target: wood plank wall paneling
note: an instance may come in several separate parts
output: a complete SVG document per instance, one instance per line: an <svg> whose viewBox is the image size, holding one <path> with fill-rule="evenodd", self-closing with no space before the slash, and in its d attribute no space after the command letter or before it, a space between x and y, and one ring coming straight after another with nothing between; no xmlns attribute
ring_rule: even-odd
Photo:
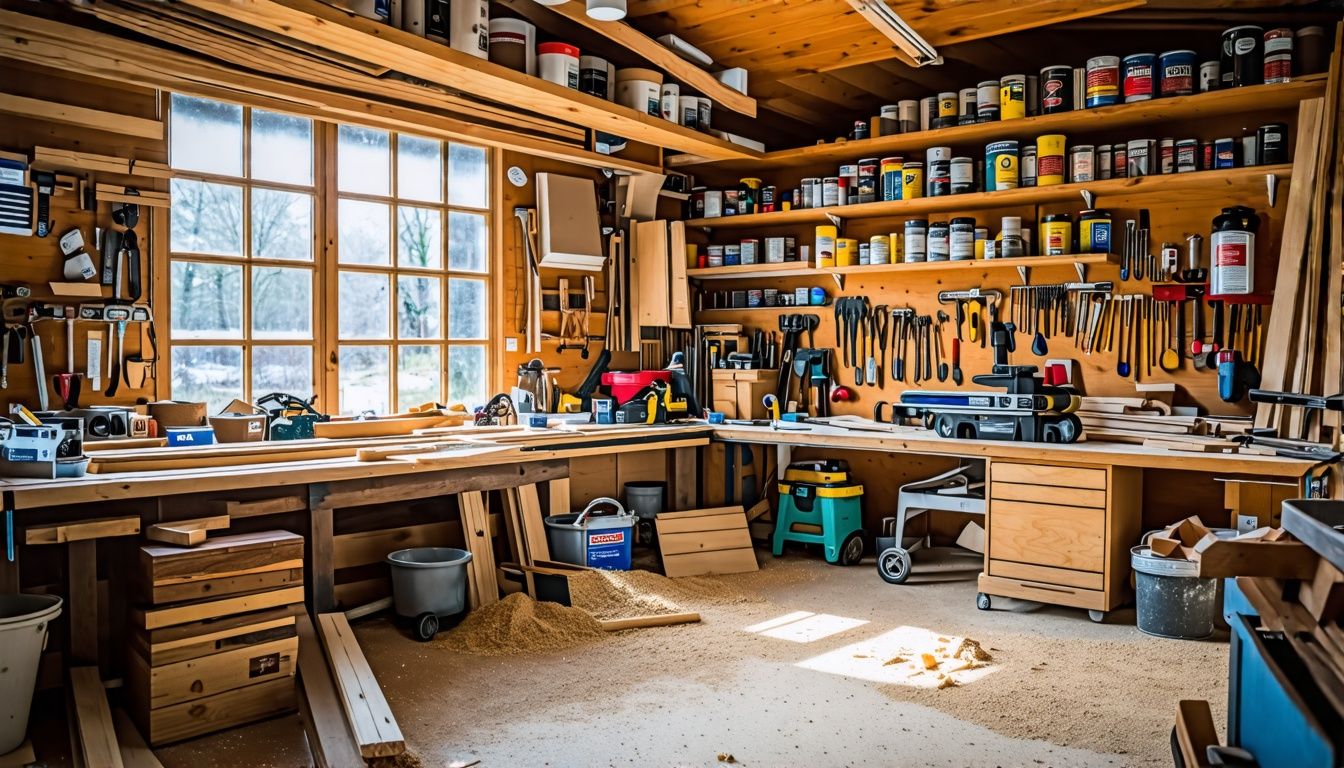
<svg viewBox="0 0 1344 768"><path fill-rule="evenodd" d="M92 253L95 226L110 227L111 203L100 203L96 212L79 211L75 193L53 196L51 217L55 222L54 232L46 238L0 235L0 282L28 284L38 299L50 298L47 282L63 280L59 235L78 226ZM155 92L5 61L7 75L3 88L8 93L151 119L160 119L158 98ZM35 145L158 162L167 162L166 142L47 122L13 117L0 121L0 150L29 153ZM160 211L142 206L141 224L137 227L142 255L143 302L149 300L153 289L151 266L167 258L167 217ZM81 405L125 404L167 396L167 371L160 366L157 381L151 377L141 389L128 388L124 381L113 399L84 389ZM9 365L9 386L0 392L0 405L15 402L36 405L36 386L31 363L31 350L27 350L23 365ZM39 323L46 375L66 372L66 336L64 322L52 321ZM78 371L86 371L86 338L90 329L104 332L102 388L107 387L107 326L80 322L77 326L75 360ZM127 324L124 356L150 355L146 330L139 324ZM167 192L168 180L121 177L101 172L96 180L107 183L134 183L142 189ZM59 408L59 396L49 391L49 407ZM160 343L167 338L166 327L159 325Z"/></svg>

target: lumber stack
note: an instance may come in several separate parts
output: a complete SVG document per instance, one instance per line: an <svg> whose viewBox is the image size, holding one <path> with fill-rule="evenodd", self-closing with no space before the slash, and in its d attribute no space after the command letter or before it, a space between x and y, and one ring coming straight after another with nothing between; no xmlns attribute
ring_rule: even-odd
<svg viewBox="0 0 1344 768"><path fill-rule="evenodd" d="M303 537L286 531L266 531L256 533L214 537L195 547L152 544L141 547L135 574L139 605L132 612L126 684L131 715L152 746L208 733L295 709L294 678L298 646L295 616L303 611Z"/></svg>

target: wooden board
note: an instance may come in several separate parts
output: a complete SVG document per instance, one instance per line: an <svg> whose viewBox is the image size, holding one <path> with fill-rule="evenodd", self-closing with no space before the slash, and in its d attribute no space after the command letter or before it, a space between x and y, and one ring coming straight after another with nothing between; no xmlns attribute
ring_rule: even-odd
<svg viewBox="0 0 1344 768"><path fill-rule="evenodd" d="M30 527L25 530L25 544L32 545L56 544L110 537L134 535L140 533L140 518L136 516L116 516Z"/></svg>
<svg viewBox="0 0 1344 768"><path fill-rule="evenodd" d="M327 654L328 662L347 721L363 756L367 758L395 756L405 752L405 743L401 731L344 615L340 613L318 614L318 635Z"/></svg>
<svg viewBox="0 0 1344 768"><path fill-rule="evenodd" d="M140 717L150 744L159 745L217 731L294 710L296 706L296 694L293 677L286 676L281 678L240 688L188 702L163 707L142 714L132 713L136 717Z"/></svg>
<svg viewBox="0 0 1344 768"><path fill-rule="evenodd" d="M136 609L132 611L132 619L137 626L149 630L282 606L302 602L304 598L304 587L290 587L270 591L154 609Z"/></svg>
<svg viewBox="0 0 1344 768"><path fill-rule="evenodd" d="M989 512L991 529L990 550L993 558L1033 564L1098 572L1102 571L1105 559L1105 510L996 500L990 502Z"/></svg>
<svg viewBox="0 0 1344 768"><path fill-rule="evenodd" d="M164 768L152 750L146 743L124 709L118 708L113 711L113 719L120 752L125 768Z"/></svg>
<svg viewBox="0 0 1344 768"><path fill-rule="evenodd" d="M232 519L227 515L208 517L154 524L145 529L145 535L149 540L184 547L194 547L204 542L208 531L228 529Z"/></svg>
<svg viewBox="0 0 1344 768"><path fill-rule="evenodd" d="M1219 742L1210 707L1206 700L1180 700L1178 704L1175 732L1184 765L1188 768L1202 768L1210 765L1206 753L1206 747L1219 744Z"/></svg>
<svg viewBox="0 0 1344 768"><path fill-rule="evenodd" d="M297 603L253 612L231 615L210 620L186 623L147 631L143 635L152 648L173 648L226 636L237 630L248 631L252 628L299 615L304 611L303 603Z"/></svg>
<svg viewBox="0 0 1344 768"><path fill-rule="evenodd" d="M132 633L132 644L139 653L143 654L151 667L198 658L243 647L295 637L295 618L292 614L278 617L257 621L251 624L223 629L199 636L164 642L149 644L143 633Z"/></svg>
<svg viewBox="0 0 1344 768"><path fill-rule="evenodd" d="M303 558L304 537L287 531L263 531L259 532L215 537L195 547L187 548L164 545L146 545L139 550L140 579L147 584L156 584L168 579L187 577L198 578L210 578L217 574L238 572Z"/></svg>
<svg viewBox="0 0 1344 768"><path fill-rule="evenodd" d="M456 524L451 522L440 522L398 527L379 530L338 535L334 537L333 558L333 568L338 569L383 562L388 554L396 550L413 547L446 546L455 546L458 540L454 535Z"/></svg>
<svg viewBox="0 0 1344 768"><path fill-rule="evenodd" d="M472 491L459 494L458 499L466 546L473 556L468 566L469 579L476 602L472 604L473 608L498 602L498 585L491 533L486 515L484 498L481 492Z"/></svg>
<svg viewBox="0 0 1344 768"><path fill-rule="evenodd" d="M322 647L307 612L296 618L299 642L298 701L309 748L317 768L363 768L365 762L347 722Z"/></svg>
<svg viewBox="0 0 1344 768"><path fill-rule="evenodd" d="M1199 552L1199 576L1206 578L1226 578L1240 576L1262 577L1282 579L1311 579L1316 571L1317 559L1309 547L1297 542L1280 541L1270 542L1226 540L1219 540Z"/></svg>
<svg viewBox="0 0 1344 768"><path fill-rule="evenodd" d="M152 585L149 594L150 603L157 605L186 601L209 599L303 585L303 562L295 560L270 566L252 573L209 579L195 579L178 583Z"/></svg>
<svg viewBox="0 0 1344 768"><path fill-rule="evenodd" d="M78 737L75 746L85 768L122 768L123 764L106 693L97 666L71 667L70 674L71 693L74 703L73 711L75 732Z"/></svg>
<svg viewBox="0 0 1344 768"><path fill-rule="evenodd" d="M668 577L754 571L759 568L755 555L744 509L740 506L666 513L655 518L664 571Z"/></svg>
<svg viewBox="0 0 1344 768"><path fill-rule="evenodd" d="M209 503L218 513L227 515L231 518L244 518L303 511L307 510L307 498L300 496L283 496L274 498L241 501L231 500L217 500Z"/></svg>
<svg viewBox="0 0 1344 768"><path fill-rule="evenodd" d="M132 654L128 672L132 689L142 690L147 696L144 702L152 709L194 700L236 689L294 675L298 641L296 635L286 638L224 651L196 658L150 667L147 660L137 654Z"/></svg>
<svg viewBox="0 0 1344 768"><path fill-rule="evenodd" d="M1104 469L1089 469L1064 466L1023 464L1003 461L994 461L992 467L993 479L995 483L1008 482L1102 490L1106 490L1106 474Z"/></svg>
<svg viewBox="0 0 1344 768"><path fill-rule="evenodd" d="M0 94L0 112L25 118L76 126L83 128L151 139L161 139L165 134L164 124L160 121L54 102L49 100L31 98L8 94Z"/></svg>
<svg viewBox="0 0 1344 768"><path fill-rule="evenodd" d="M1106 492L1102 490L1005 482L996 479L992 486L993 499L1035 502L1097 508L1105 508Z"/></svg>

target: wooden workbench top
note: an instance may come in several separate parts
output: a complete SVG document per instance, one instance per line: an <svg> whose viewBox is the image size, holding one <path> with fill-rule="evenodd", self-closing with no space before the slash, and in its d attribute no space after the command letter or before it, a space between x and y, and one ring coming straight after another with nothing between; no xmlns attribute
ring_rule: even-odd
<svg viewBox="0 0 1344 768"><path fill-rule="evenodd" d="M1164 469L1289 478L1298 478L1315 465L1312 461L1271 456L1184 452L1112 442L1087 442L1064 444L939 438L933 431L919 428L877 424L867 420L857 420L856 424L889 430L889 432L859 431L817 424L790 425L779 429L764 426L724 425L715 428L715 440L722 441L905 453L1044 462L1071 462L1153 469Z"/></svg>

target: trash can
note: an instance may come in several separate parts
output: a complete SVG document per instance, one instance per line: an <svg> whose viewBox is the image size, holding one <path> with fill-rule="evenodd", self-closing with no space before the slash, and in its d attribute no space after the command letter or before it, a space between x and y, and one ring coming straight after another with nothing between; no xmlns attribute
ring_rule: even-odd
<svg viewBox="0 0 1344 768"><path fill-rule="evenodd" d="M1137 627L1149 635L1179 639L1205 639L1213 633L1218 612L1218 579L1200 578L1198 562L1153 555L1146 545L1131 548L1131 565L1135 572Z"/></svg>
<svg viewBox="0 0 1344 768"><path fill-rule="evenodd" d="M13 595L0 595L0 689L6 693L0 700L0 756L18 748L24 742L40 658L46 642L50 622L60 614L62 603L61 597L48 595L17 594Z"/></svg>
<svg viewBox="0 0 1344 768"><path fill-rule="evenodd" d="M551 516L545 519L548 544L553 559L561 562L609 570L630 570L632 557L632 532L637 516L627 512L619 502L609 497L601 497L590 502L581 513ZM593 510L604 506L609 507L614 511L609 514L596 514Z"/></svg>
<svg viewBox="0 0 1344 768"><path fill-rule="evenodd" d="M667 483L658 481L631 481L624 483L625 508L639 517L647 519L655 518L665 510L665 496Z"/></svg>
<svg viewBox="0 0 1344 768"><path fill-rule="evenodd" d="M395 612L400 616L416 620L416 637L424 642L433 638L439 628L439 617L460 613L466 607L467 565L472 559L471 553L461 549L441 547L421 547L394 551L385 558L390 567Z"/></svg>

